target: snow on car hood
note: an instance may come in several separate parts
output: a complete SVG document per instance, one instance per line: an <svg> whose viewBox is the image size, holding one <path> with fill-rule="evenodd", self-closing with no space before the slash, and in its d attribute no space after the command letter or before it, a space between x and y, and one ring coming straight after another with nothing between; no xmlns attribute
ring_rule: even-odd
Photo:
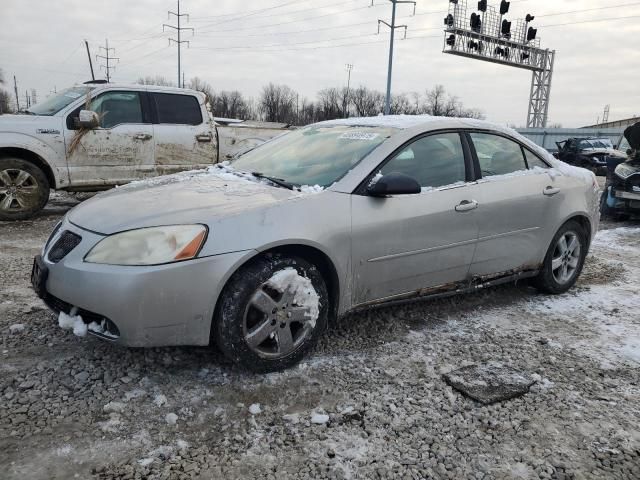
<svg viewBox="0 0 640 480"><path fill-rule="evenodd" d="M249 174L237 172L225 165L221 165L202 170L192 171L135 182L98 195L74 208L68 215L69 221L82 228L103 234L110 234L130 229L164 225L201 223L205 224L217 218L234 215L258 208L263 208L287 200L323 192L321 187L302 187L299 192L273 186L266 181L259 180Z"/></svg>

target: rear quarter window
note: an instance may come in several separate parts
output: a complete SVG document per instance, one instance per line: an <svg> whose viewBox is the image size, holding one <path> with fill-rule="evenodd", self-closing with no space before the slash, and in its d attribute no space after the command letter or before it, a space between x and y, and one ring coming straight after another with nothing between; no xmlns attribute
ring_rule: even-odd
<svg viewBox="0 0 640 480"><path fill-rule="evenodd" d="M203 122L200 106L197 98L191 95L152 93L153 100L156 107L159 124L166 124L198 125Z"/></svg>

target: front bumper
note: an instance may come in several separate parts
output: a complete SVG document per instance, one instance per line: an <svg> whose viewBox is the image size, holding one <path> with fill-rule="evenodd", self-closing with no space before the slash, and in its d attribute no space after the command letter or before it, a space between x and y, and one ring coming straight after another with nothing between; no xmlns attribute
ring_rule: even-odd
<svg viewBox="0 0 640 480"><path fill-rule="evenodd" d="M101 319L106 319L115 325L118 334L112 341L129 347L143 347L209 344L211 324L217 299L222 288L230 276L244 261L256 253L251 250L208 257L166 265L143 267L112 266L87 263L82 260L88 252L103 236L80 228L65 220L59 231L70 231L82 237L81 242L58 263L50 262L47 251L43 252L44 261L48 269L44 299L50 308L57 312L76 306L86 324L94 321L99 324Z"/></svg>

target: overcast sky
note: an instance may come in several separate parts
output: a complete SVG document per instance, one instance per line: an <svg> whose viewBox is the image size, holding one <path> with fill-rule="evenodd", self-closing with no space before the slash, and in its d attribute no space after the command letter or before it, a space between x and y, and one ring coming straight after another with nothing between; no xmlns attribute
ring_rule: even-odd
<svg viewBox="0 0 640 480"><path fill-rule="evenodd" d="M353 0L182 0L180 9L191 16L185 26L195 27L195 35L185 32L191 48L183 50L183 66L187 79L197 75L218 90L237 89L249 96L258 96L262 85L270 81L286 84L310 100L321 87L347 85L346 63L354 64L352 84L385 90L388 52L388 29L376 35L378 17L390 21L391 2L383 0ZM55 0L2 0L2 19L0 31L0 66L9 80L16 74L20 90L36 88L39 96L91 78L83 38L89 40L96 70L95 56L107 37L120 60L113 74L114 81L134 82L139 76L158 75L177 81L177 46L167 44L174 32L162 33L162 23L176 23L167 19L167 9L176 10L176 3L163 0L113 0L105 1ZM532 13L543 47L557 50L549 121L569 127L595 123L607 104L611 105L610 121L640 114L640 49L636 46L640 27L640 0L513 0L508 17L516 19ZM396 42L393 93L421 91L441 83L468 106L481 109L489 120L518 125L525 125L531 76L528 71L442 54L443 22L448 6L448 0L417 0L417 16L411 17L412 6L398 5L398 23L408 24L408 39Z"/></svg>

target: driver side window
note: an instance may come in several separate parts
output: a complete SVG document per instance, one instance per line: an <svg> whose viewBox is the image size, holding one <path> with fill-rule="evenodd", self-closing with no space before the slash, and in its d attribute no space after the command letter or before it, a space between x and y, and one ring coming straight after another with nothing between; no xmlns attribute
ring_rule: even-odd
<svg viewBox="0 0 640 480"><path fill-rule="evenodd" d="M391 173L402 173L416 180L422 188L436 188L466 181L466 171L464 153L459 133L445 133L426 136L415 141L403 149L384 165L380 172L383 175Z"/></svg>
<svg viewBox="0 0 640 480"><path fill-rule="evenodd" d="M89 109L99 114L101 128L110 128L122 124L139 124L143 123L141 103L138 92L111 91L100 95L92 100Z"/></svg>

